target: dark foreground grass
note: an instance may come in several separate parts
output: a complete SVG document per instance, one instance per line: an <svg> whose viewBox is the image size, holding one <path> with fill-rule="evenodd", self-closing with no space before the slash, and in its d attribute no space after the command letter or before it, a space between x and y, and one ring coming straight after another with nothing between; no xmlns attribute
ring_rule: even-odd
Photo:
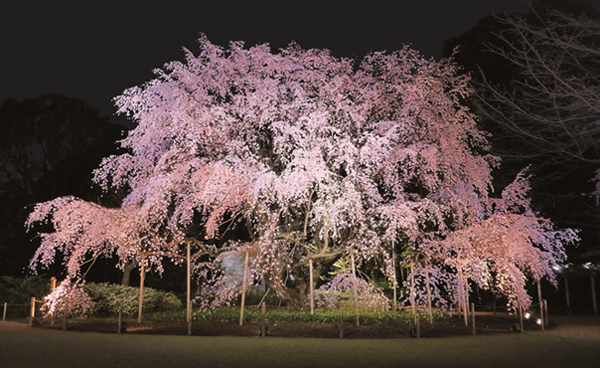
<svg viewBox="0 0 600 368"><path fill-rule="evenodd" d="M545 331L477 336L444 337L428 339L333 339L215 336L164 336L160 335L83 333L42 328L29 328L25 324L13 322L0 322L0 366L4 368L29 367L141 367L315 367L484 367L488 368L501 367L599 367L600 358L600 317L551 317L553 321L553 328Z"/></svg>

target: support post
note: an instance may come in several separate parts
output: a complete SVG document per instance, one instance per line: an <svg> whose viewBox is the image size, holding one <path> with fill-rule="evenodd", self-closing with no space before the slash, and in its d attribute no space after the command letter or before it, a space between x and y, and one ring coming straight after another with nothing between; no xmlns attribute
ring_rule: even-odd
<svg viewBox="0 0 600 368"><path fill-rule="evenodd" d="M351 253L351 259L352 269L354 277L354 295L355 301L356 321L356 326L360 326L359 315L359 306L358 301L357 284L357 280L355 263L354 258L354 250L352 250Z"/></svg>
<svg viewBox="0 0 600 368"><path fill-rule="evenodd" d="M118 321L118 327L117 332L118 334L122 333L122 302L119 303Z"/></svg>
<svg viewBox="0 0 600 368"><path fill-rule="evenodd" d="M538 280L537 283L538 298L540 311L541 327L543 331L545 328L545 320L543 303L542 292L541 284L541 280Z"/></svg>
<svg viewBox="0 0 600 368"><path fill-rule="evenodd" d="M67 293L64 304L63 309L63 320L62 329L66 331L67 323L68 309L69 297L68 293Z"/></svg>
<svg viewBox="0 0 600 368"><path fill-rule="evenodd" d="M519 304L518 308L519 310L520 328L520 333L523 333L524 331L523 313L523 309L520 303Z"/></svg>
<svg viewBox="0 0 600 368"><path fill-rule="evenodd" d="M549 318L548 313L547 300L544 299L543 301L544 307L544 319L545 327L548 328L549 328Z"/></svg>
<svg viewBox="0 0 600 368"><path fill-rule="evenodd" d="M29 325L30 327L33 326L33 321L35 317L35 297L32 297L31 300L31 304L29 321Z"/></svg>
<svg viewBox="0 0 600 368"><path fill-rule="evenodd" d="M465 309L465 326L468 326L468 322L470 311L470 307L469 309L470 304L469 291L468 292L469 287L468 278L465 278L464 284L464 288L465 304L464 303Z"/></svg>
<svg viewBox="0 0 600 368"><path fill-rule="evenodd" d="M239 326L243 326L243 321L245 302L245 297L247 282L248 263L249 257L249 253L250 252L246 251L244 266L244 269L242 287L241 304L240 315Z"/></svg>
<svg viewBox="0 0 600 368"><path fill-rule="evenodd" d="M416 338L420 338L420 317L418 311L415 315L416 334Z"/></svg>
<svg viewBox="0 0 600 368"><path fill-rule="evenodd" d="M472 335L475 336L476 334L476 326L475 309L475 303L471 303L471 307L472 325Z"/></svg>
<svg viewBox="0 0 600 368"><path fill-rule="evenodd" d="M314 292L313 273L313 260L309 258L309 262L310 282L310 312L312 316L314 313Z"/></svg>
<svg viewBox="0 0 600 368"><path fill-rule="evenodd" d="M7 308L8 303L6 301L4 304L3 319L4 322L6 320Z"/></svg>
<svg viewBox="0 0 600 368"><path fill-rule="evenodd" d="M598 314L597 302L596 293L595 280L595 276L592 275L591 277L590 275L591 283L592 300L593 306L593 312L595 316Z"/></svg>
<svg viewBox="0 0 600 368"><path fill-rule="evenodd" d="M186 319L188 326L188 335L191 335L192 328L191 297L191 258L190 241L187 241L187 292Z"/></svg>
<svg viewBox="0 0 600 368"><path fill-rule="evenodd" d="M411 271L410 278L410 297L409 299L411 304L413 315L416 315L415 298L415 292L414 271L413 262L411 259L410 266Z"/></svg>
<svg viewBox="0 0 600 368"><path fill-rule="evenodd" d="M54 292L56 288L56 284L57 280L56 277L52 277L51 280L51 293L53 293ZM54 325L55 319L55 312L53 312L51 316L51 324Z"/></svg>
<svg viewBox="0 0 600 368"><path fill-rule="evenodd" d="M260 336L262 337L266 337L267 332L266 321L266 302L263 301L261 304L261 319Z"/></svg>
<svg viewBox="0 0 600 368"><path fill-rule="evenodd" d="M393 278L393 310L397 312L397 288L398 282L397 284L396 265L396 260L394 244L394 240L392 240L392 258Z"/></svg>
<svg viewBox="0 0 600 368"><path fill-rule="evenodd" d="M570 297L569 286L568 277L565 276L565 286L566 300L567 310L567 314L571 314L571 308Z"/></svg>
<svg viewBox="0 0 600 368"><path fill-rule="evenodd" d="M138 307L138 323L141 323L142 321L143 299L144 295L145 268L145 254L142 253L141 261L140 282L139 302Z"/></svg>

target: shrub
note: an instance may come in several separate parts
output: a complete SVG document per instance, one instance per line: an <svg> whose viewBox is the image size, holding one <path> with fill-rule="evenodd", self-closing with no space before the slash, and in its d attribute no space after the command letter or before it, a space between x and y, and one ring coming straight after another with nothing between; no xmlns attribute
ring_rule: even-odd
<svg viewBox="0 0 600 368"><path fill-rule="evenodd" d="M50 292L50 281L40 276L33 276L24 278L8 276L2 276L0 279L0 302L6 302L10 304L26 304L30 302L31 298L41 299Z"/></svg>
<svg viewBox="0 0 600 368"><path fill-rule="evenodd" d="M318 289L315 294L315 306L322 308L337 309L341 303L344 309L354 308L354 282L356 281L358 296L358 304L360 309L366 309L387 310L390 308L389 301L384 294L382 289L371 284L364 280L357 278L350 272L344 272L335 276L329 283L325 284Z"/></svg>
<svg viewBox="0 0 600 368"><path fill-rule="evenodd" d="M139 288L107 283L88 283L85 288L90 297L93 302L93 315L117 315L120 307L122 307L123 314L131 316L138 312L139 301ZM146 287L144 289L144 303L143 307L145 312L162 311L179 308L183 305L174 293Z"/></svg>

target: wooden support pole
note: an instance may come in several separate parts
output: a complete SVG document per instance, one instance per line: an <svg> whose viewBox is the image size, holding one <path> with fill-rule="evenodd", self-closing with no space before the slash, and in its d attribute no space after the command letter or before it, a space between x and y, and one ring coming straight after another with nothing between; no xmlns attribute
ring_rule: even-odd
<svg viewBox="0 0 600 368"><path fill-rule="evenodd" d="M397 312L397 287L398 285L396 271L396 260L394 244L394 240L392 240L392 258L393 278L393 310Z"/></svg>
<svg viewBox="0 0 600 368"><path fill-rule="evenodd" d="M411 304L413 315L416 315L415 298L415 292L414 271L413 262L411 259L410 266L410 273L411 271L410 278L410 285L411 283L410 292L410 297L409 299Z"/></svg>
<svg viewBox="0 0 600 368"><path fill-rule="evenodd" d="M53 293L54 292L56 288L56 284L57 280L56 277L52 277L51 280L51 293ZM53 312L51 316L51 324L54 325L55 319L55 312Z"/></svg>
<svg viewBox="0 0 600 368"><path fill-rule="evenodd" d="M263 301L261 304L261 319L260 336L262 337L266 337L267 333L266 320L266 302Z"/></svg>
<svg viewBox="0 0 600 368"><path fill-rule="evenodd" d="M67 295L66 294L65 299L63 309L63 320L62 329L65 330L66 330L67 322L68 309L69 297L68 292Z"/></svg>
<svg viewBox="0 0 600 368"><path fill-rule="evenodd" d="M310 312L312 316L314 313L314 290L313 271L313 260L309 258L309 262L310 282Z"/></svg>
<svg viewBox="0 0 600 368"><path fill-rule="evenodd" d="M190 241L187 241L187 255L186 253L187 259L187 295L186 318L188 326L188 335L191 335L192 329L192 317L191 294L191 258Z"/></svg>
<svg viewBox="0 0 600 368"><path fill-rule="evenodd" d="M32 297L31 300L31 304L29 321L29 325L30 327L33 326L33 321L35 317L35 297Z"/></svg>
<svg viewBox="0 0 600 368"><path fill-rule="evenodd" d="M351 253L351 259L352 269L354 277L354 295L355 301L356 321L356 326L360 326L359 315L359 305L358 300L357 283L357 279L355 263L354 258L354 250L352 250Z"/></svg>
<svg viewBox="0 0 600 368"><path fill-rule="evenodd" d="M468 326L468 320L470 312L470 307L469 309L470 304L468 288L469 288L468 280L469 279L465 278L464 285L464 294L465 302L464 300L465 314L465 326Z"/></svg>
<svg viewBox="0 0 600 368"><path fill-rule="evenodd" d="M119 302L118 322L117 331L118 334L122 333L122 302Z"/></svg>
<svg viewBox="0 0 600 368"><path fill-rule="evenodd" d="M246 251L244 266L244 269L242 287L241 304L240 315L239 326L242 326L243 324L244 309L245 303L245 298L247 282L248 263L249 257L249 253L250 252Z"/></svg>
<svg viewBox="0 0 600 368"><path fill-rule="evenodd" d="M595 277L593 274L591 277L590 275L591 283L592 301L593 307L593 311L594 315L598 315L597 301L596 292L595 281Z"/></svg>
<svg viewBox="0 0 600 368"><path fill-rule="evenodd" d="M458 284L459 290L461 295L459 295L460 299L459 302L462 308L463 315L464 321L465 326L468 326L468 304L466 284L465 279L464 281L462 271L459 267L458 270Z"/></svg>
<svg viewBox="0 0 600 368"><path fill-rule="evenodd" d="M6 301L4 304L3 319L4 322L6 320L7 308L8 304Z"/></svg>
<svg viewBox="0 0 600 368"><path fill-rule="evenodd" d="M475 309L475 303L471 303L471 308L472 326L472 335L475 336L476 334L476 326Z"/></svg>
<svg viewBox="0 0 600 368"><path fill-rule="evenodd" d="M544 319L545 327L548 328L549 328L549 320L547 304L547 300L544 299L543 301L544 307Z"/></svg>
<svg viewBox="0 0 600 368"><path fill-rule="evenodd" d="M540 311L541 327L543 331L545 329L544 314L544 310L542 294L541 280L538 280L537 283L538 298Z"/></svg>
<svg viewBox="0 0 600 368"><path fill-rule="evenodd" d="M141 323L142 321L143 302L144 294L145 271L145 254L142 253L141 261L140 282L139 298L138 309L138 323Z"/></svg>
<svg viewBox="0 0 600 368"><path fill-rule="evenodd" d="M416 338L420 338L420 317L418 311L415 315L416 334Z"/></svg>
<svg viewBox="0 0 600 368"><path fill-rule="evenodd" d="M567 309L570 310L571 307L570 298L569 286L568 277L565 277L565 287L566 299ZM567 312L569 313L569 311Z"/></svg>
<svg viewBox="0 0 600 368"><path fill-rule="evenodd" d="M523 309L520 303L518 307L519 311L520 327L520 333L523 333L524 331L523 313Z"/></svg>

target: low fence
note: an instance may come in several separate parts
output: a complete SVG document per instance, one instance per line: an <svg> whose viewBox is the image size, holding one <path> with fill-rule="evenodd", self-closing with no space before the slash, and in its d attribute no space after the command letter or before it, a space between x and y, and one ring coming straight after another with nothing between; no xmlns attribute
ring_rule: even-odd
<svg viewBox="0 0 600 368"><path fill-rule="evenodd" d="M2 322L7 320L8 307L18 307L22 308L27 307L29 321L28 324L30 327L40 323L36 317L39 313L39 307L37 306L44 304L44 301L38 300L33 296L30 303L24 304L4 303L3 314ZM123 330L123 317L122 306L120 306L118 314L117 333L121 333ZM68 314L63 311L62 316L63 330L65 330L67 325ZM55 315L51 315L51 323L54 324L55 322ZM113 303L100 303L103 304L115 304Z"/></svg>

